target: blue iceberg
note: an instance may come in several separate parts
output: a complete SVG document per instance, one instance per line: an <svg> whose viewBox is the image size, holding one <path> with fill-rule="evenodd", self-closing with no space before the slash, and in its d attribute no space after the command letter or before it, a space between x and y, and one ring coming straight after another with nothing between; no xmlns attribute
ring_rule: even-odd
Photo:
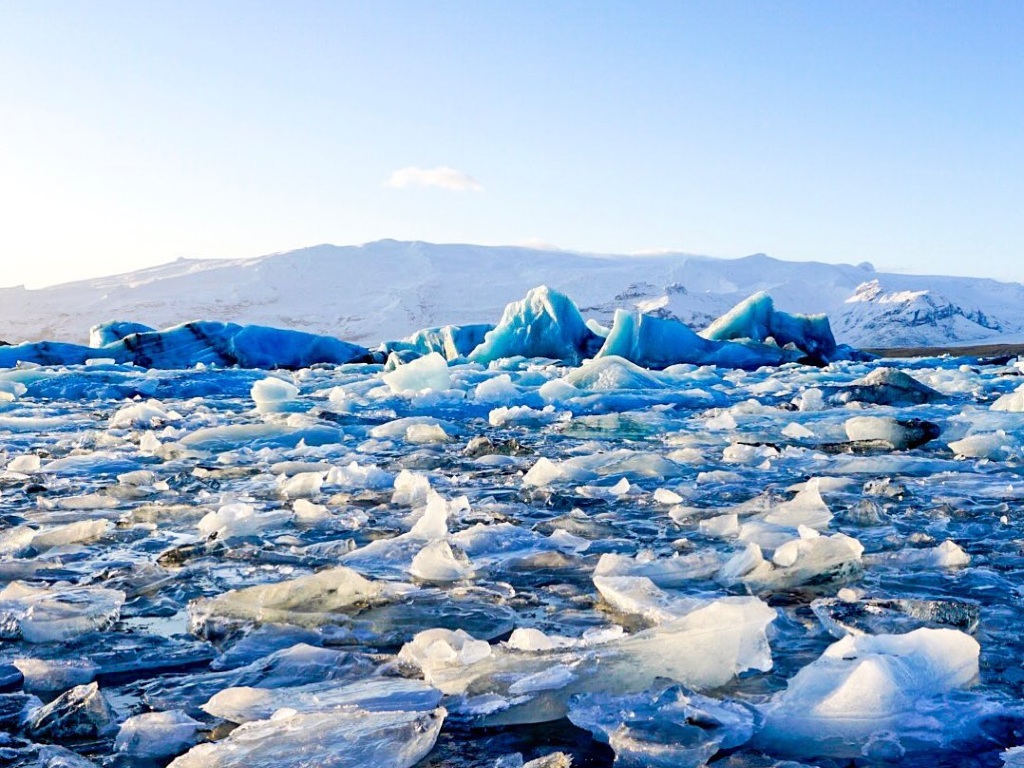
<svg viewBox="0 0 1024 768"><path fill-rule="evenodd" d="M827 316L823 314L811 315L792 314L776 310L772 299L766 292L759 292L741 302L699 334L708 340L723 341L746 339L761 343L771 338L780 348L791 344L803 352L810 362L824 363L836 358L837 347Z"/></svg>
<svg viewBox="0 0 1024 768"><path fill-rule="evenodd" d="M141 323L130 321L116 320L95 325L90 329L89 342L89 347L98 348L119 341L129 335L137 333L144 333L156 331L156 329Z"/></svg>
<svg viewBox="0 0 1024 768"><path fill-rule="evenodd" d="M546 286L539 286L529 291L523 300L508 304L498 325L486 334L483 341L468 356L470 360L486 364L499 359L520 356L528 358L543 357L561 360L575 366L583 359L594 356L604 340L587 326L574 302L567 296Z"/></svg>
<svg viewBox="0 0 1024 768"><path fill-rule="evenodd" d="M0 367L10 368L22 362L44 365L80 365L92 360L108 360L122 364L128 363L150 368L185 368L199 364L253 368L301 368L320 363L337 364L368 361L371 355L367 349L335 338L297 331L259 326L207 321L192 321L163 330L131 333L118 340L96 347L54 342L27 343L0 348Z"/></svg>
<svg viewBox="0 0 1024 768"><path fill-rule="evenodd" d="M676 364L715 365L722 367L749 369L797 361L805 356L802 351L756 342L717 341L703 338L680 321L617 309L611 329L596 357L621 357L647 369L663 369Z"/></svg>
<svg viewBox="0 0 1024 768"><path fill-rule="evenodd" d="M482 323L460 326L452 325L423 329L400 341L387 342L382 346L385 352L411 353L416 356L426 356L436 351L450 361L465 357L484 341L486 334L496 327L492 324Z"/></svg>

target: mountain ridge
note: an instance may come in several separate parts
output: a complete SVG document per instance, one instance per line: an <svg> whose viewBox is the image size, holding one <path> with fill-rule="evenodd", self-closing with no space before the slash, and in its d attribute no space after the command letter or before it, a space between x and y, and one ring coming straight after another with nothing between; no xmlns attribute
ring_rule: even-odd
<svg viewBox="0 0 1024 768"><path fill-rule="evenodd" d="M786 261L761 253L730 260L688 253L600 254L523 247L382 240L355 246L319 245L248 258L218 259L183 258L140 270L35 289L18 286L0 289L0 337L12 342L44 339L83 342L93 324L119 319L160 327L194 319L255 323L330 335L365 345L404 337L424 327L497 321L504 306L541 283L572 296L585 315L607 325L615 309L623 308L676 318L698 330L751 294L766 290L783 311L828 315L838 341L856 346L885 347L998 343L1024 339L1024 285L987 279L877 272L872 266Z"/></svg>

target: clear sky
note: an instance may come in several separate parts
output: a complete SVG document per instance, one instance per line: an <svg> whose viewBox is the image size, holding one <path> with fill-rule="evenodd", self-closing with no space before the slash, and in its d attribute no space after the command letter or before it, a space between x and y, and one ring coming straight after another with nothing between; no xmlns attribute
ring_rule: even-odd
<svg viewBox="0 0 1024 768"><path fill-rule="evenodd" d="M1024 281L1024 2L909 2L631 1L304 2L0 0L0 285L39 285L139 268L179 257L250 256L326 242L348 245L383 238L495 244L545 243L576 250L622 252L668 249L728 257L764 252L783 259L874 263L878 269L987 276Z"/></svg>

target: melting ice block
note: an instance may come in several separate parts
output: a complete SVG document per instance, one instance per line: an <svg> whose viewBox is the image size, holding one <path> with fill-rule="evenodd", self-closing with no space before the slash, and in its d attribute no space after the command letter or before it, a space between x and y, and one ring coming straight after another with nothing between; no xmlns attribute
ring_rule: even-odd
<svg viewBox="0 0 1024 768"><path fill-rule="evenodd" d="M206 634L217 622L271 622L312 627L330 624L346 624L350 616L369 606L388 602L408 590L407 586L368 580L353 570L344 566L337 566L313 574L275 583L233 590L212 598L200 598L189 603L190 627L198 634Z"/></svg>
<svg viewBox="0 0 1024 768"><path fill-rule="evenodd" d="M451 379L446 359L435 351L422 357L397 367L392 371L382 374L383 379L393 393L404 394L413 394L430 390L442 391L451 388Z"/></svg>
<svg viewBox="0 0 1024 768"><path fill-rule="evenodd" d="M994 401L991 406L991 410L1007 412L1024 412L1024 384L1012 392L1001 396Z"/></svg>
<svg viewBox="0 0 1024 768"><path fill-rule="evenodd" d="M776 617L776 611L754 597L711 601L651 629L626 636L609 634L571 647L522 651L507 645L490 645L461 632L438 629L423 631L401 649L399 663L420 671L428 682L452 698L445 705L483 725L542 722L564 717L570 695L589 692L627 693L645 690L659 677L698 688L717 687L729 681L738 673L747 669L768 670L772 663L766 633L767 625Z"/></svg>
<svg viewBox="0 0 1024 768"><path fill-rule="evenodd" d="M304 714L353 706L371 712L434 710L440 702L441 692L420 680L395 677L375 677L359 681L344 683L329 681L294 687L274 688L233 687L215 694L202 708L208 714L236 723L242 723L270 718L276 711L287 708Z"/></svg>
<svg viewBox="0 0 1024 768"><path fill-rule="evenodd" d="M857 442L876 442L884 444L895 450L909 450L924 444L939 436L941 429L934 423L914 418L910 419L899 419L892 417L857 416L846 421L845 430L849 440Z"/></svg>
<svg viewBox="0 0 1024 768"><path fill-rule="evenodd" d="M564 294L543 285L529 291L523 300L508 304L498 325L486 334L483 342L469 354L469 360L486 364L497 359L517 356L554 358L575 365L585 358L593 355L599 347L601 339L585 323L576 305Z"/></svg>
<svg viewBox="0 0 1024 768"><path fill-rule="evenodd" d="M28 642L39 643L64 641L90 631L102 629L117 621L126 595L118 590L95 587L66 587L38 588L19 582L12 582L0 591L0 639L22 639Z"/></svg>
<svg viewBox="0 0 1024 768"><path fill-rule="evenodd" d="M943 738L952 739L955 734L927 714L928 705L947 693L970 683L978 675L979 645L971 636L957 630L923 628L901 635L847 636L833 644L814 662L802 669L790 680L787 689L775 695L764 711L765 724L755 741L772 753L799 756L868 757L893 757L915 749L934 749ZM956 713L948 711L951 725Z"/></svg>
<svg viewBox="0 0 1024 768"><path fill-rule="evenodd" d="M589 730L597 740L608 743L615 752L615 765L661 768L700 768L720 749L730 749L746 743L755 731L754 711L738 702L720 701L675 686L666 689L622 696L604 693L591 693L573 697L567 717L577 726Z"/></svg>
<svg viewBox="0 0 1024 768"><path fill-rule="evenodd" d="M197 721L180 711L148 712L128 718L121 726L114 744L115 751L126 757L133 758L156 759L173 757L195 744L198 739L198 732L204 728L203 724Z"/></svg>
<svg viewBox="0 0 1024 768"><path fill-rule="evenodd" d="M169 768L306 768L313 759L319 768L366 768L374 766L393 768L409 768L421 760L433 747L446 715L444 708L423 712L371 712L351 707L329 711L305 714L282 710L272 718L243 724L222 741L198 745L172 762Z"/></svg>

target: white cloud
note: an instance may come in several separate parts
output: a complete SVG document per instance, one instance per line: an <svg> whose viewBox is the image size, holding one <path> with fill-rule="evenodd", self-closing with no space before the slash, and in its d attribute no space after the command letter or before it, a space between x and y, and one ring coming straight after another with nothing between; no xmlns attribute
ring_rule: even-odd
<svg viewBox="0 0 1024 768"><path fill-rule="evenodd" d="M479 192L483 191L483 187L476 179L461 171L445 166L429 169L414 167L407 167L394 171L384 185L393 188L420 187L435 187L455 191L468 191Z"/></svg>

